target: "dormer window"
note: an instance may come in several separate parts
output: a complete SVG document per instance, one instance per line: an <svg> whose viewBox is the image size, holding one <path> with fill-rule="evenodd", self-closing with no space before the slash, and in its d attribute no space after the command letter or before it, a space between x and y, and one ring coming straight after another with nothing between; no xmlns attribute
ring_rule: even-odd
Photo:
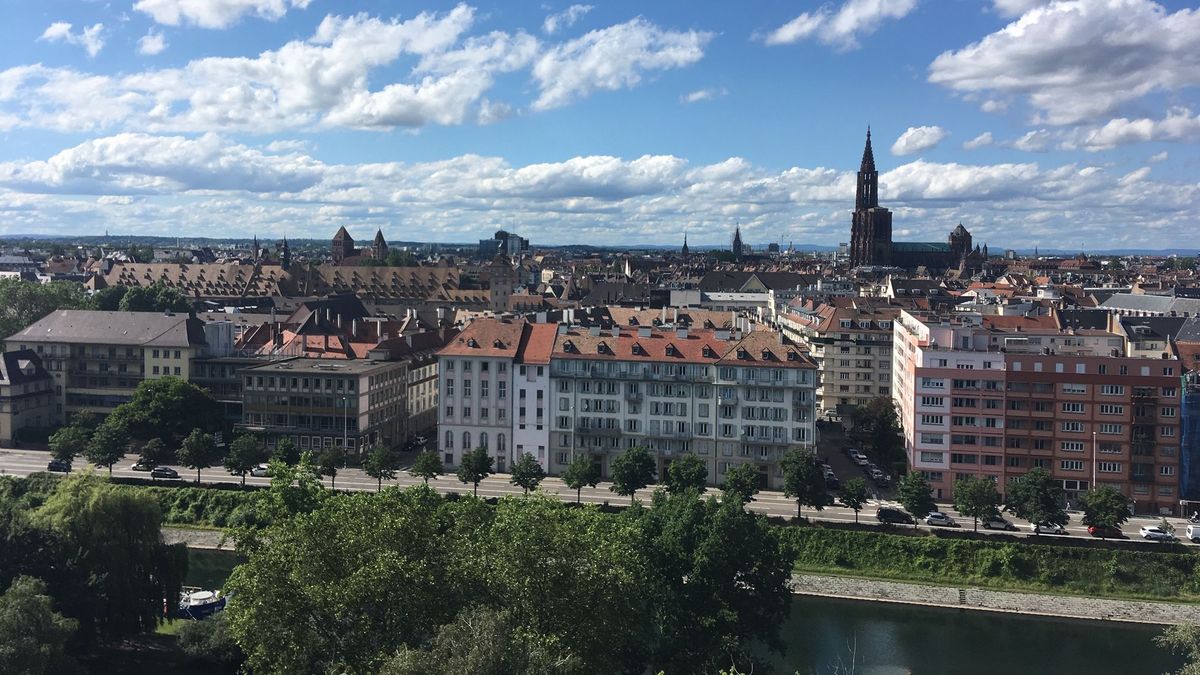
<svg viewBox="0 0 1200 675"><path fill-rule="evenodd" d="M503 349L505 346L503 342L499 339L498 338L494 340L492 344L494 348Z"/></svg>
<svg viewBox="0 0 1200 675"><path fill-rule="evenodd" d="M747 350L739 347L737 351L737 358L740 360L749 360L749 355Z"/></svg>
<svg viewBox="0 0 1200 675"><path fill-rule="evenodd" d="M601 341L597 347L597 352L601 354L612 354L611 350L606 342Z"/></svg>
<svg viewBox="0 0 1200 675"><path fill-rule="evenodd" d="M635 355L645 355L645 350L639 343L635 343L632 347L632 353Z"/></svg>
<svg viewBox="0 0 1200 675"><path fill-rule="evenodd" d="M673 343L668 343L665 349L666 356L680 356L679 351Z"/></svg>
<svg viewBox="0 0 1200 675"><path fill-rule="evenodd" d="M708 345L704 345L702 352L704 357L709 358L716 358L716 352Z"/></svg>
<svg viewBox="0 0 1200 675"><path fill-rule="evenodd" d="M629 325L633 326L637 326L639 325L639 321L637 317L635 316L630 316L628 321Z"/></svg>
<svg viewBox="0 0 1200 675"><path fill-rule="evenodd" d="M764 349L761 352L761 356L762 360L771 361L769 360L774 360L774 355L770 350Z"/></svg>
<svg viewBox="0 0 1200 675"><path fill-rule="evenodd" d="M478 342L473 338L469 338L467 341L467 346L470 348L478 348L479 346Z"/></svg>
<svg viewBox="0 0 1200 675"><path fill-rule="evenodd" d="M563 344L563 348L564 352L569 353L576 353L576 348L572 340L566 340Z"/></svg>
<svg viewBox="0 0 1200 675"><path fill-rule="evenodd" d="M789 351L787 354L787 360L790 361L794 361L798 360L798 355L797 353L793 351Z"/></svg>

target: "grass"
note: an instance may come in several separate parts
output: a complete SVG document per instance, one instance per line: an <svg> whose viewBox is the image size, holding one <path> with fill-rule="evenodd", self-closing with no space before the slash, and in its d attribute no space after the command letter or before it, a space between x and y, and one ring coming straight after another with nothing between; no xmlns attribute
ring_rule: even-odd
<svg viewBox="0 0 1200 675"><path fill-rule="evenodd" d="M796 571L954 586L972 586L1003 590L1124 599L1200 603L1200 556L1188 552L1136 551L1098 547L1076 547L1026 542L1000 542L901 535L866 531L839 530L816 527L790 527L784 534L797 548Z"/></svg>

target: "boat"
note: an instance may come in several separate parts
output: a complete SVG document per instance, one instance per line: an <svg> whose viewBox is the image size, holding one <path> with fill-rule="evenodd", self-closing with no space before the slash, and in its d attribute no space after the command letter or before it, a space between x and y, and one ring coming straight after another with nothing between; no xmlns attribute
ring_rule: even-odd
<svg viewBox="0 0 1200 675"><path fill-rule="evenodd" d="M225 609L227 601L227 596L223 595L220 590L213 591L194 588L196 589L185 589L181 594L179 604L179 617L187 619L200 620L208 617L215 613Z"/></svg>

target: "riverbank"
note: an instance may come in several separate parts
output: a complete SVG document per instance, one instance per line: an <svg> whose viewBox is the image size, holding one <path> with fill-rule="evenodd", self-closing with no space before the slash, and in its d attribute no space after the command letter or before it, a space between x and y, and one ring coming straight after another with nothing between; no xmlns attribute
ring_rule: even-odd
<svg viewBox="0 0 1200 675"><path fill-rule="evenodd" d="M1021 614L1049 617L1108 621L1160 625L1200 622L1200 606L1182 603L1135 601L1060 595L999 591L968 587L958 587L829 575L797 574L792 576L791 587L794 594L832 598L918 605L932 607Z"/></svg>

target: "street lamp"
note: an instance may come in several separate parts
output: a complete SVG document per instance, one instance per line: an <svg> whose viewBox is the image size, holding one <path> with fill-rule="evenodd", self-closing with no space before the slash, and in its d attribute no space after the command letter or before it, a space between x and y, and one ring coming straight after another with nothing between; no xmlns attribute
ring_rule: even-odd
<svg viewBox="0 0 1200 675"><path fill-rule="evenodd" d="M1093 433L1092 456L1092 470L1091 489L1096 489L1097 471L1097 433L1094 429Z"/></svg>
<svg viewBox="0 0 1200 675"><path fill-rule="evenodd" d="M343 411L343 451L347 453L348 449L348 396L341 396Z"/></svg>

